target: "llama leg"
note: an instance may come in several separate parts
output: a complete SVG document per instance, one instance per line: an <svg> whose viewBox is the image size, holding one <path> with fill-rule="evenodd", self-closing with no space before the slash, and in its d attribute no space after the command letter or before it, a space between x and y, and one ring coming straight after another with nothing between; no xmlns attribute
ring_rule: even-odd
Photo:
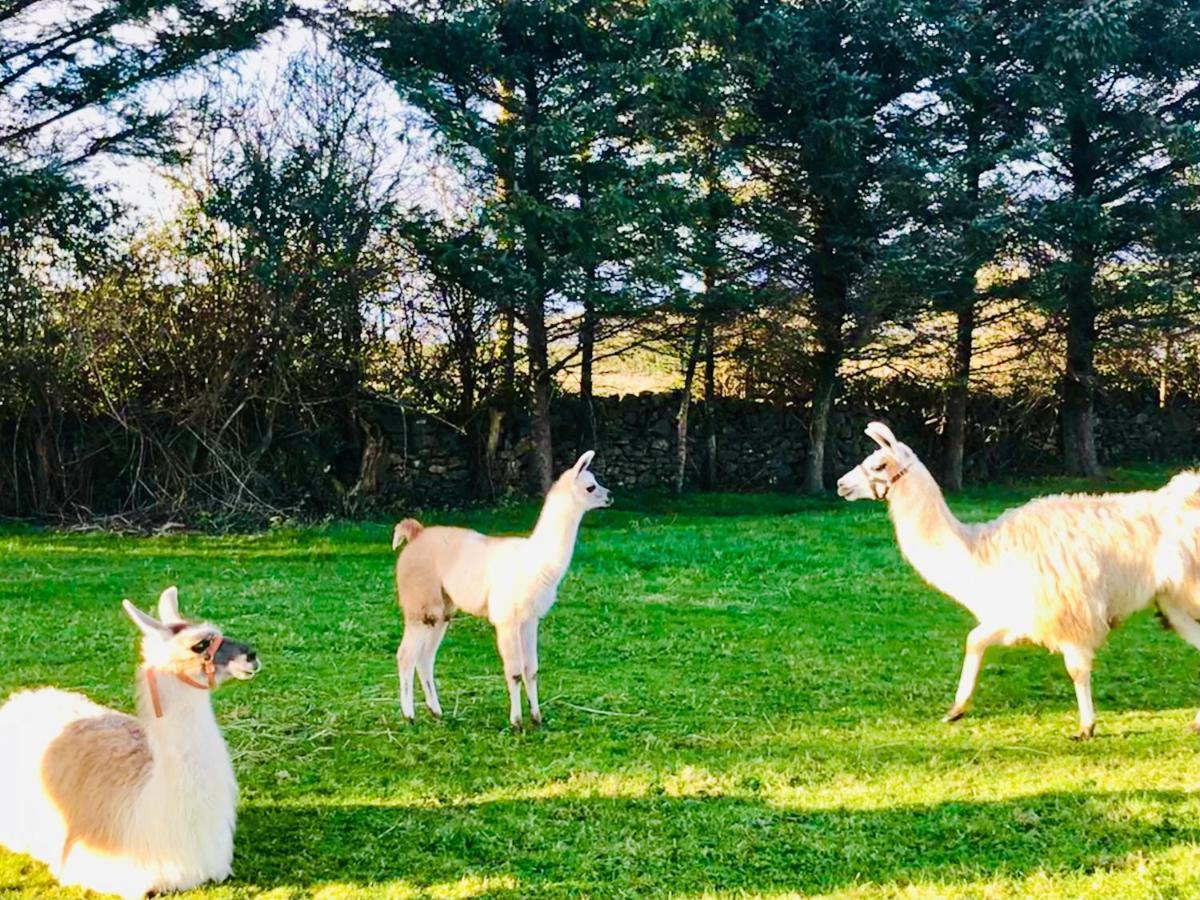
<svg viewBox="0 0 1200 900"><path fill-rule="evenodd" d="M1165 618L1175 632L1188 643L1200 651L1200 626L1184 608L1172 602L1159 600L1159 608ZM1200 732L1200 710L1191 724L1193 729Z"/></svg>
<svg viewBox="0 0 1200 900"><path fill-rule="evenodd" d="M1004 629L981 623L970 632L967 639L961 676L953 705L942 721L951 722L960 719L970 707L971 701L982 665L985 652L988 647L1003 640L1005 633Z"/></svg>
<svg viewBox="0 0 1200 900"><path fill-rule="evenodd" d="M403 716L410 722L414 721L414 673L429 627L420 622L406 621L403 637L396 654L399 683L400 703Z"/></svg>
<svg viewBox="0 0 1200 900"><path fill-rule="evenodd" d="M497 643L503 666L505 679L510 701L510 724L515 728L520 728L522 724L522 715L520 695L524 666L520 627L514 623L509 622L497 625Z"/></svg>
<svg viewBox="0 0 1200 900"><path fill-rule="evenodd" d="M426 635L416 667L428 709L435 718L441 718L442 712L437 693L433 672L435 657L448 625L448 620L443 619L431 628Z"/></svg>
<svg viewBox="0 0 1200 900"><path fill-rule="evenodd" d="M1064 645L1061 650L1068 673L1074 683L1080 718L1080 730L1074 739L1079 740L1089 739L1094 735L1095 715L1091 692L1091 671L1093 654L1091 650L1077 645Z"/></svg>
<svg viewBox="0 0 1200 900"><path fill-rule="evenodd" d="M522 672L525 689L529 704L531 721L536 726L541 725L542 721L538 696L538 653L537 646L539 621L535 618L523 625L521 631L524 667Z"/></svg>

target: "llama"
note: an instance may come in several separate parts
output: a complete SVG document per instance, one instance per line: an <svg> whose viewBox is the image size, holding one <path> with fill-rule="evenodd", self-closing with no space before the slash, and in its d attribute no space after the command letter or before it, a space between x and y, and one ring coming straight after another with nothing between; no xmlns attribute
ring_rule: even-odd
<svg viewBox="0 0 1200 900"><path fill-rule="evenodd" d="M61 884L137 898L151 892L182 890L210 881L223 882L231 873L237 787L228 751L212 710L210 692L229 679L250 680L261 667L253 648L225 636L210 624L190 624L179 614L176 588L170 586L160 596L157 620L124 600L123 609L143 633L136 718L95 704L82 695L48 688L17 692L0 709L0 844L43 861Z"/></svg>
<svg viewBox="0 0 1200 900"><path fill-rule="evenodd" d="M404 635L396 653L402 713L410 722L414 720L414 669L420 679L427 707L435 718L442 716L433 674L434 658L455 610L488 619L495 628L509 696L511 726L522 727L521 684L525 687L532 724L540 726L542 718L538 700L537 626L555 602L558 587L569 566L582 517L588 510L611 505L611 496L587 468L595 453L589 450L551 486L533 532L527 537L489 537L469 529L450 527L424 527L413 518L399 522L393 533L393 550L404 544L396 563L397 594L404 619Z"/></svg>
<svg viewBox="0 0 1200 900"><path fill-rule="evenodd" d="M1030 642L1062 655L1076 693L1080 722L1077 740L1093 737L1095 720L1091 691L1092 658L1112 628L1129 615L1155 602L1166 620L1183 639L1200 650L1200 481L1200 472L1180 472L1158 491L1095 495L1059 495L1035 499L987 523L963 524L951 514L933 477L908 446L898 441L886 426L873 421L865 432L880 447L838 481L838 494L848 500L868 499L887 500L901 553L927 582L965 607L979 623L969 634L955 701L943 720L956 721L968 711L987 647ZM1200 712L1192 725L1200 730Z"/></svg>

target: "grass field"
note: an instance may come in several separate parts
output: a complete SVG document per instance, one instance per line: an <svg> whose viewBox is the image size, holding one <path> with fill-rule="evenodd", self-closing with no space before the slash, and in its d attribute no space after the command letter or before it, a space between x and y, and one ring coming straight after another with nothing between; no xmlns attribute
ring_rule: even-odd
<svg viewBox="0 0 1200 900"><path fill-rule="evenodd" d="M131 706L136 633L117 605L125 595L149 608L164 585L180 584L182 607L257 645L265 667L257 680L222 690L216 701L243 790L233 881L194 896L228 897L719 896L1194 896L1200 893L1200 741L1186 729L1200 700L1197 653L1144 613L1117 632L1099 656L1095 678L1099 737L1083 745L1067 740L1077 726L1073 692L1059 659L1033 648L990 650L972 715L952 726L938 721L953 697L969 616L921 582L898 554L882 504L709 494L685 499L617 498L616 508L590 514L558 605L542 625L542 691L548 724L538 732L509 732L504 685L489 628L479 620L456 619L437 661L445 721L404 725L397 710L394 653L401 632L391 577L390 524L346 525L249 537L136 539L17 530L0 532L0 696L22 686L53 682L125 709ZM41 865L0 851L0 897L61 897ZM1062 482L972 492L951 504L962 518L985 518ZM537 512L530 508L439 517L497 531L524 530ZM1113 487L1161 484L1164 471L1119 472Z"/></svg>

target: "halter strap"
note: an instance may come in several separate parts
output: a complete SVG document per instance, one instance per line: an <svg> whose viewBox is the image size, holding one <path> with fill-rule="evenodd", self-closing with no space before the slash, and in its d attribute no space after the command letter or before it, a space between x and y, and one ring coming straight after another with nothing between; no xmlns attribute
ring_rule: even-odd
<svg viewBox="0 0 1200 900"><path fill-rule="evenodd" d="M911 468L911 463L903 468L896 472L896 474L888 479L882 492L877 492L875 488L880 483L871 477L871 473L866 469L864 465L860 462L857 467L862 473L864 477L871 486L872 493L877 500L886 500L890 491L890 487L896 483L908 473Z"/></svg>
<svg viewBox="0 0 1200 900"><path fill-rule="evenodd" d="M216 685L215 656L223 641L223 636L217 635L210 639L210 643L202 655L203 665L207 684L201 683L183 673L175 672L169 673L188 686L201 690L212 691ZM157 670L152 667L143 667L156 719L163 718L163 711L157 681Z"/></svg>

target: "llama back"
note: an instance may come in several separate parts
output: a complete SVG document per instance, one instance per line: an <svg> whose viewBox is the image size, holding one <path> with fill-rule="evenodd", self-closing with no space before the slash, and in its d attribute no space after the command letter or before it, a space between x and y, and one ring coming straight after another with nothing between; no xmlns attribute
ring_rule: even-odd
<svg viewBox="0 0 1200 900"><path fill-rule="evenodd" d="M1029 638L1053 650L1067 644L1098 646L1112 626L1143 607L1157 591L1161 579L1154 564L1156 544L1161 533L1157 491L1114 494L1067 494L1042 497L1009 511L976 532L976 555L995 574L993 604L1013 608L1028 592Z"/></svg>
<svg viewBox="0 0 1200 900"><path fill-rule="evenodd" d="M1177 474L1163 487L1157 493L1169 501L1173 501L1191 509L1200 510L1200 470L1188 470Z"/></svg>
<svg viewBox="0 0 1200 900"><path fill-rule="evenodd" d="M0 812L0 843L15 852L27 853L55 868L60 864L66 837L65 824L46 797L43 778L43 761L48 748L75 722L106 714L110 712L82 695L50 688L15 692L0 709L0 796L5 797L5 809Z"/></svg>
<svg viewBox="0 0 1200 900"><path fill-rule="evenodd" d="M471 529L447 526L431 526L419 530L415 539L404 545L399 554L396 565L396 580L400 603L407 617L423 618L429 615L440 616L447 600L454 606L474 615L484 615L487 607L489 561L496 547L516 539L486 536Z"/></svg>
<svg viewBox="0 0 1200 900"><path fill-rule="evenodd" d="M1187 609L1193 618L1200 618L1200 471L1192 470L1176 474L1155 496L1159 501L1159 521L1161 532L1154 559L1161 593L1172 598Z"/></svg>

